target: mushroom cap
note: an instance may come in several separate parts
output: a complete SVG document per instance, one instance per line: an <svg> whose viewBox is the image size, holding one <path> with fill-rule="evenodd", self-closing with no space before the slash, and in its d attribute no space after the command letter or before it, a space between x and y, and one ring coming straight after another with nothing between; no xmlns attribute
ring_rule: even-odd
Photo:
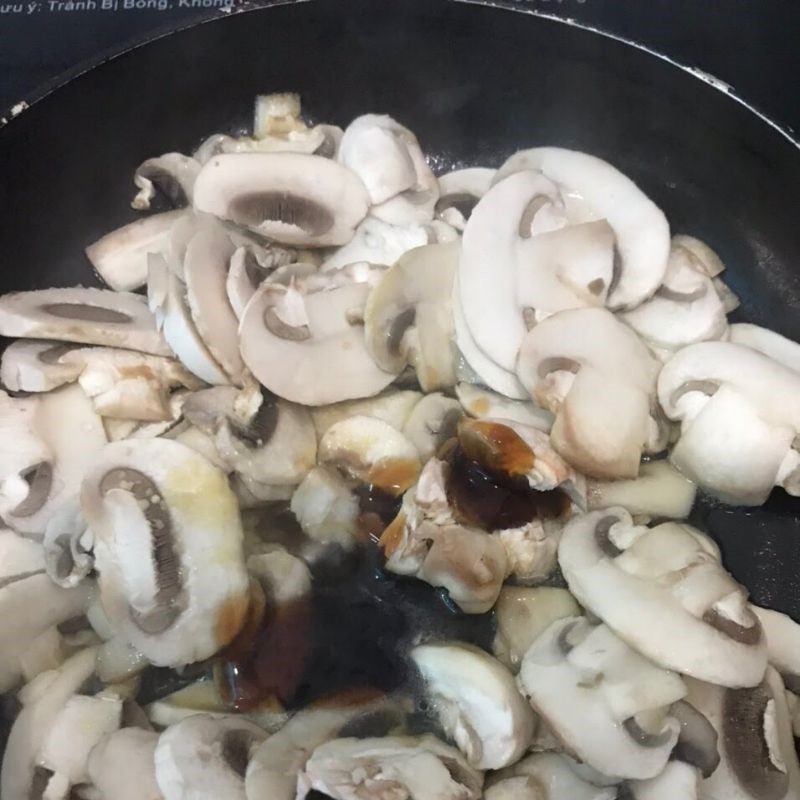
<svg viewBox="0 0 800 800"><path fill-rule="evenodd" d="M608 776L643 779L655 776L662 770L678 737L678 721L662 714L671 703L685 695L687 689L677 675L657 667L628 647L604 625L593 627L580 617L572 617L554 622L532 645L523 659L518 680L520 687L568 753L579 761ZM655 716L647 727L641 727L648 712Z"/></svg>
<svg viewBox="0 0 800 800"><path fill-rule="evenodd" d="M238 386L244 381L244 367L239 348L238 319L228 300L226 289L227 270L234 248L228 236L219 227L199 231L187 245L183 267L186 290L186 296L194 324L212 356Z"/></svg>
<svg viewBox="0 0 800 800"><path fill-rule="evenodd" d="M428 245L410 250L385 272L369 295L364 312L364 331L366 346L378 366L388 372L399 373L408 364L413 365L423 391L428 392L451 386L455 383L454 355L451 343L454 333L450 298L458 255L458 244L451 243Z"/></svg>
<svg viewBox="0 0 800 800"><path fill-rule="evenodd" d="M194 187L194 208L247 227L278 242L293 245L327 246L344 244L352 238L355 228L367 214L369 199L363 183L353 172L331 160L320 156L296 153L236 153L212 157L201 169Z"/></svg>
<svg viewBox="0 0 800 800"><path fill-rule="evenodd" d="M197 714L170 726L160 736L154 752L156 781L165 800L194 800L203 796L222 798L229 800L245 800L245 774L251 755L266 736L266 732L252 722L232 716L216 718L206 714Z"/></svg>
<svg viewBox="0 0 800 800"><path fill-rule="evenodd" d="M210 657L233 638L242 625L249 602L248 581L242 550L242 531L238 506L224 474L199 454L177 442L161 439L119 441L108 445L84 479L81 494L81 508L95 536L95 554L103 608L116 629L155 665L178 666Z"/></svg>
<svg viewBox="0 0 800 800"><path fill-rule="evenodd" d="M316 748L298 777L298 800L303 800L310 791L317 790L336 800L355 800L363 796L376 779L384 791L394 791L400 796L424 800L476 800L481 797L483 775L469 766L459 751L429 735L418 737L389 737L360 739L346 738L330 741Z"/></svg>
<svg viewBox="0 0 800 800"><path fill-rule="evenodd" d="M296 289L267 284L262 285L247 305L240 323L240 340L243 359L255 377L273 393L288 400L310 406L317 406L376 394L390 384L395 376L380 369L372 359L366 347L362 328L348 322L348 312L361 312L371 288L365 283L350 283L330 290L301 294Z"/></svg>
<svg viewBox="0 0 800 800"><path fill-rule="evenodd" d="M609 305L614 309L635 307L653 294L662 281L667 266L670 244L670 235L668 223L663 213L633 182L610 164L596 157L577 151L554 147L542 147L518 152L510 157L497 172L495 182L503 180L505 176L520 170L537 170L560 187L565 193L576 192L600 218L605 218L614 230L620 262L620 272L609 294Z"/></svg>
<svg viewBox="0 0 800 800"><path fill-rule="evenodd" d="M357 415L336 423L328 429L319 442L318 460L320 464L338 467L346 474L363 483L377 487L394 495L400 495L415 483L421 469L420 457L414 444L401 433L384 421L364 415Z"/></svg>
<svg viewBox="0 0 800 800"><path fill-rule="evenodd" d="M152 252L160 252L164 247L172 226L184 212L180 209L163 213L155 214L134 221L105 235L85 248L87 257L98 274L109 287L116 291L132 291L144 286L147 281L148 264L147 255Z"/></svg>
<svg viewBox="0 0 800 800"><path fill-rule="evenodd" d="M430 700L445 731L456 743L472 766L481 769L498 769L513 763L527 750L533 736L535 718L530 706L518 691L512 674L499 662L481 650L461 643L438 642L416 646L409 654L420 673L425 684L424 692Z"/></svg>
<svg viewBox="0 0 800 800"><path fill-rule="evenodd" d="M493 650L497 658L514 672L518 671L522 658L536 639L556 620L579 615L580 609L577 603L567 590L555 587L529 587L503 586L494 608L497 631L493 645Z"/></svg>
<svg viewBox="0 0 800 800"><path fill-rule="evenodd" d="M159 736L156 732L135 728L125 728L108 735L101 739L89 755L88 770L90 781L104 797L112 797L116 800L164 800L155 779L154 753Z"/></svg>
<svg viewBox="0 0 800 800"><path fill-rule="evenodd" d="M596 614L625 641L658 664L698 678L733 687L755 685L762 679L767 661L766 644L759 622L746 604L746 591L730 576L689 526L668 522L651 529L634 527L628 512L618 507L574 517L565 527L559 547L559 563L570 590L581 605Z"/></svg>
<svg viewBox="0 0 800 800"><path fill-rule="evenodd" d="M170 355L169 349L157 330L154 318L141 295L91 288L60 288L4 294L0 299L0 335L11 337L27 337L113 346L160 355Z"/></svg>

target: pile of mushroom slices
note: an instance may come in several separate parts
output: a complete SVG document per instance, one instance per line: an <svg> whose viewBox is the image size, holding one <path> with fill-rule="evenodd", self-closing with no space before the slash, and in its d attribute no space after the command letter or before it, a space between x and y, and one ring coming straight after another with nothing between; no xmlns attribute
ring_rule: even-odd
<svg viewBox="0 0 800 800"><path fill-rule="evenodd" d="M800 625L781 613L755 607L723 565L715 542L687 522L698 488L730 504L762 504L776 485L800 496L800 345L759 327L727 322L738 301L720 280L724 264L705 243L670 231L663 213L614 166L584 153L546 146L516 153L497 170L474 166L435 177L413 132L388 116L365 114L346 127L306 124L294 94L258 97L252 136L211 135L192 156L172 152L144 162L135 173L134 209L151 213L89 245L86 255L108 288L54 288L0 297L0 335L11 338L0 367L0 659L0 692L15 693L16 712L0 774L1 800L222 800L293 800L320 793L339 800L792 800L800 797L800 771L792 733L800 735ZM378 580L401 594L428 584L454 620L487 621L492 647L450 638L422 622L396 643L379 634L404 676L398 691L380 693L362 685L302 703L287 702L265 675L299 686L305 680L323 566L350 557L378 564Z"/></svg>

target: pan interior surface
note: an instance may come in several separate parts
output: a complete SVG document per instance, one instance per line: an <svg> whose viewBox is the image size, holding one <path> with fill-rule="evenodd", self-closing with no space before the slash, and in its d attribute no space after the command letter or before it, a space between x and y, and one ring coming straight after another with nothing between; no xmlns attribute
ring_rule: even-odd
<svg viewBox="0 0 800 800"><path fill-rule="evenodd" d="M415 131L438 173L456 165L496 166L518 148L547 144L587 151L611 162L638 183L665 212L674 230L707 240L727 264L726 279L743 303L737 316L800 340L800 151L794 143L724 93L644 51L579 28L528 15L441 0L382 3L366 0L317 0L242 13L187 29L130 51L90 71L44 98L0 131L0 238L4 262L0 291L96 283L82 249L105 232L136 218L130 207L133 171L144 158L172 150L190 150L212 131L237 131L248 125L254 94L276 91L299 91L306 111L316 120L341 124L366 110L390 114ZM694 519L720 542L728 569L750 589L754 602L800 616L800 502L777 490L763 509L742 510L700 500Z"/></svg>

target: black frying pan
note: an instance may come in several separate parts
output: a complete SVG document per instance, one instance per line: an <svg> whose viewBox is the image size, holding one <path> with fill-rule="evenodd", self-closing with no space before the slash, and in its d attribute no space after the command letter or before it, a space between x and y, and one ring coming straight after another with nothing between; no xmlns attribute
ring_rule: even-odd
<svg viewBox="0 0 800 800"><path fill-rule="evenodd" d="M666 211L674 230L699 236L717 250L727 265L726 280L743 301L739 316L800 340L800 150L795 143L737 101L668 62L632 46L566 24L500 9L441 0L316 0L238 14L178 32L121 55L55 91L0 130L0 291L94 282L82 250L87 243L135 216L129 207L132 172L144 158L174 149L189 151L211 132L238 130L248 123L254 95L264 91L299 90L306 110L318 120L342 124L364 111L389 112L414 130L440 170L454 165L498 165L517 148L547 144L587 150L612 162L632 178ZM748 586L755 601L800 617L800 502L777 490L763 509L739 510L701 501L694 520L720 540L727 566Z"/></svg>

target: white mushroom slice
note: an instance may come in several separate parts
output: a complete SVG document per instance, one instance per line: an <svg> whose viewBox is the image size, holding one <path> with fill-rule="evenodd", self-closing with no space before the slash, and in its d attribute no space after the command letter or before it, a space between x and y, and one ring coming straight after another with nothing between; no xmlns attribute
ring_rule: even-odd
<svg viewBox="0 0 800 800"><path fill-rule="evenodd" d="M113 346L159 355L170 355L169 349L156 329L155 321L143 298L135 294L90 288L67 288L11 293L0 297L0 335L12 337L27 337Z"/></svg>
<svg viewBox="0 0 800 800"><path fill-rule="evenodd" d="M571 763L566 757L553 753L548 752L531 754L514 765L501 771L496 775L496 779L485 792L485 800L614 800L617 796L617 786L598 786L576 774L571 767Z"/></svg>
<svg viewBox="0 0 800 800"><path fill-rule="evenodd" d="M787 615L772 610L751 605L752 609L761 622L766 638L769 663L779 672L788 690L797 693L800 688L800 625Z"/></svg>
<svg viewBox="0 0 800 800"><path fill-rule="evenodd" d="M401 433L387 423L373 417L358 415L336 423L329 428L320 440L318 458L320 464L337 467L350 477L365 484L375 486L394 495L400 495L415 483L421 468L420 457L414 444Z"/></svg>
<svg viewBox="0 0 800 800"><path fill-rule="evenodd" d="M659 426L651 411L659 364L636 334L605 309L584 308L560 312L537 325L526 336L520 349L517 375L536 403L556 414L551 436L554 448L571 464L586 474L598 478L634 478L638 473L641 454Z"/></svg>
<svg viewBox="0 0 800 800"><path fill-rule="evenodd" d="M183 365L201 380L211 384L229 384L229 378L215 360L197 331L190 313L184 284L170 269L162 256L150 254L149 259L148 292L149 302L155 313L165 339Z"/></svg>
<svg viewBox="0 0 800 800"><path fill-rule="evenodd" d="M681 234L677 234L671 238L673 245L681 247L689 251L704 274L711 278L716 278L725 270L725 266L717 253L707 244L701 240L689 235Z"/></svg>
<svg viewBox="0 0 800 800"><path fill-rule="evenodd" d="M336 470L317 466L308 473L292 495L290 507L305 534L316 541L335 542L349 548L354 545L360 511L359 502L346 482Z"/></svg>
<svg viewBox="0 0 800 800"><path fill-rule="evenodd" d="M71 588L83 581L93 568L94 560L92 556L93 538L81 513L78 498L74 497L63 504L47 523L43 544L44 563L48 575L53 582L64 588Z"/></svg>
<svg viewBox="0 0 800 800"><path fill-rule="evenodd" d="M783 485L790 494L800 494L800 455L793 445L800 430L800 416L797 401L800 396L800 374L750 347L728 342L703 342L684 348L666 363L658 379L659 402L669 418L681 421L681 436L671 455L674 464L696 482L720 498L733 503L755 505L763 503L774 485ZM747 462L747 471L737 468Z"/></svg>
<svg viewBox="0 0 800 800"><path fill-rule="evenodd" d="M364 182L372 205L379 204L417 185L417 175L411 149L421 152L415 136L406 128L387 115L368 114L356 118L346 127L336 159L357 174Z"/></svg>
<svg viewBox="0 0 800 800"><path fill-rule="evenodd" d="M391 389L376 396L362 400L346 401L330 405L310 409L318 438L322 437L331 426L352 416L361 415L373 417L384 421L401 432L413 409L423 396L418 392L410 390L395 390Z"/></svg>
<svg viewBox="0 0 800 800"><path fill-rule="evenodd" d="M518 691L512 674L499 662L481 650L459 643L434 643L416 646L409 655L419 671L425 684L424 692L448 737L454 741L472 766L479 769L499 769L517 761L527 749L533 737L534 715L528 703Z"/></svg>
<svg viewBox="0 0 800 800"><path fill-rule="evenodd" d="M456 435L458 423L463 416L461 404L456 400L437 392L426 396L415 405L402 429L403 434L416 446L422 464L427 462L437 451L444 442Z"/></svg>
<svg viewBox="0 0 800 800"><path fill-rule="evenodd" d="M52 772L43 796L47 800L61 800L67 797L71 787L88 781L88 762L90 753L103 737L119 729L122 715L122 698L113 692L103 692L94 696L73 695L53 720L39 751L38 765Z"/></svg>
<svg viewBox="0 0 800 800"><path fill-rule="evenodd" d="M327 271L351 264L364 261L374 264L392 265L405 253L414 248L429 244L429 233L423 225L399 226L389 224L373 217L367 217L356 228L353 238L326 258L323 263L321 269Z"/></svg>
<svg viewBox="0 0 800 800"><path fill-rule="evenodd" d="M381 796L402 797L412 800L479 800L484 776L470 766L459 751L427 734L420 737L393 737L358 739L347 738L333 740L316 748L298 776L297 800L303 800L310 791L315 790L337 800L358 800L371 794L373 787L381 792Z"/></svg>
<svg viewBox="0 0 800 800"><path fill-rule="evenodd" d="M171 391L179 388L198 389L204 384L176 360L119 349L98 347L94 348L78 348L70 350L59 357L58 365L72 366L78 372L77 379L80 386L91 400L97 413L105 417L151 422L171 421L174 417L170 395Z"/></svg>
<svg viewBox="0 0 800 800"><path fill-rule="evenodd" d="M118 291L132 291L145 285L147 281L147 253L160 252L164 247L171 228L184 211L176 210L150 216L133 222L107 234L88 246L85 251L89 261L106 284L112 289Z"/></svg>
<svg viewBox="0 0 800 800"><path fill-rule="evenodd" d="M374 362L367 351L362 328L349 322L348 314L361 314L370 289L367 283L352 283L331 290L302 294L293 288L267 284L262 286L247 305L240 324L240 340L243 359L255 377L269 390L281 397L304 405L317 406L376 394L393 381L394 375L381 370Z"/></svg>
<svg viewBox="0 0 800 800"><path fill-rule="evenodd" d="M747 323L737 323L728 328L728 340L733 343L746 346L758 351L790 369L796 372L800 372L800 344L771 330Z"/></svg>
<svg viewBox="0 0 800 800"><path fill-rule="evenodd" d="M260 285L270 273L260 267L252 250L244 246L236 248L230 259L225 286L228 301L236 317L240 319L247 303Z"/></svg>
<svg viewBox="0 0 800 800"><path fill-rule="evenodd" d="M452 339L454 334L451 304L452 286L458 258L458 246L454 244L437 244L414 249L405 254L384 274L369 296L364 311L364 332L367 348L378 366L388 372L399 373L408 363L414 368L423 391L428 392L452 386L455 382L455 369Z"/></svg>
<svg viewBox="0 0 800 800"><path fill-rule="evenodd" d="M535 640L556 620L579 615L580 611L578 604L566 589L551 587L518 587L506 586L500 592L494 609L497 631L493 644L493 651L499 660L516 673L523 657Z"/></svg>
<svg viewBox="0 0 800 800"><path fill-rule="evenodd" d="M465 225L478 201L489 190L496 170L480 167L469 168L454 170L439 177L440 196L435 207L436 216L460 231L464 230Z"/></svg>
<svg viewBox="0 0 800 800"><path fill-rule="evenodd" d="M276 268L269 274L265 280L269 283L278 283L285 286L291 285L293 281L302 285L313 275L318 272L317 264L307 261L305 262L287 263Z"/></svg>
<svg viewBox="0 0 800 800"><path fill-rule="evenodd" d="M417 182L415 186L379 204L371 206L370 215L392 224L406 226L416 224L427 224L433 220L436 203L439 197L439 185L420 148L411 148L409 152L415 168Z"/></svg>
<svg viewBox="0 0 800 800"><path fill-rule="evenodd" d="M689 701L706 716L718 733L721 759L719 766L700 786L700 798L724 798L728 800L790 800L800 794L800 772L783 683L775 670L769 668L762 683L751 688L732 690L692 680L687 681Z"/></svg>
<svg viewBox="0 0 800 800"><path fill-rule="evenodd" d="M554 147L545 147L521 151L512 156L498 171L495 182L518 170L537 170L554 182L567 194L573 190L600 217L605 218L614 230L620 263L619 272L609 294L609 303L614 309L635 307L653 294L662 281L666 269L670 243L669 226L663 213L632 181L607 162L585 153Z"/></svg>
<svg viewBox="0 0 800 800"><path fill-rule="evenodd" d="M57 671L44 673L35 679L20 696L23 706L11 729L6 746L0 771L0 794L4 800L30 800L36 780L35 771L37 750L46 737L54 721L67 702L93 673L95 666L95 649L90 647L80 651L63 664ZM13 613L18 613L19 605Z"/></svg>
<svg viewBox="0 0 800 800"><path fill-rule="evenodd" d="M215 718L208 715L200 714L188 718L170 727L160 735L154 754L156 782L165 800L196 800L202 797L226 798L226 800L245 800L245 774L251 755L266 736L266 731L249 721L235 717Z"/></svg>
<svg viewBox="0 0 800 800"><path fill-rule="evenodd" d="M104 798L113 798L117 800L164 800L155 780L154 754L159 735L155 732L136 728L125 728L103 737L91 751L88 763L89 780Z"/></svg>
<svg viewBox="0 0 800 800"><path fill-rule="evenodd" d="M301 98L298 93L274 93L256 96L254 105L253 134L256 138L285 134L294 131L306 129L305 122L300 118L301 112Z"/></svg>
<svg viewBox="0 0 800 800"><path fill-rule="evenodd" d="M659 348L674 350L695 342L723 338L727 328L726 311L712 281L705 273L703 267L689 250L673 242L663 283L656 291L654 296L635 308L621 313L620 317L648 342Z"/></svg>
<svg viewBox="0 0 800 800"><path fill-rule="evenodd" d="M247 227L275 241L286 244L321 246L344 244L352 238L355 228L367 214L369 200L363 184L355 174L333 161L319 156L294 153L241 153L216 156L203 165L194 187L194 205L197 209Z"/></svg>
<svg viewBox="0 0 800 800"><path fill-rule="evenodd" d="M151 202L158 192L164 195L173 206L191 205L193 188L200 171L200 164L195 159L176 152L171 152L156 158L148 159L137 168L134 177L134 183L139 190L131 203L132 208L139 210L149 210Z"/></svg>
<svg viewBox="0 0 800 800"><path fill-rule="evenodd" d="M642 463L638 477L631 480L601 481L587 481L588 510L596 510L622 505L632 516L645 515L658 518L684 519L688 517L693 506L696 494L696 486L665 460Z"/></svg>
<svg viewBox="0 0 800 800"><path fill-rule="evenodd" d="M43 536L48 522L62 504L77 493L83 473L91 466L106 443L106 437L102 422L88 397L78 385L72 384L42 395L38 399L33 420L33 430L49 450L50 456L32 467L21 476L27 488L24 497L8 504L3 510L3 520L18 532L39 537ZM13 495L4 483L1 491L4 505Z"/></svg>
<svg viewBox="0 0 800 800"><path fill-rule="evenodd" d="M298 129L287 131L279 135L269 135L253 138L247 136L233 137L218 134L208 139L200 152L204 163L214 156L225 153L274 152L287 153L292 152L331 157L335 152L337 141L342 135L341 130L334 126L320 125L313 128L298 127Z"/></svg>
<svg viewBox="0 0 800 800"><path fill-rule="evenodd" d="M77 648L68 647L57 626L53 626L44 631L32 640L19 658L19 662L23 681L27 683L35 679L38 675L51 670L57 670L71 654L75 652Z"/></svg>
<svg viewBox="0 0 800 800"><path fill-rule="evenodd" d="M746 602L746 589L735 582L689 526L667 522L652 529L633 526L629 513L619 507L578 516L566 524L559 548L559 563L572 593L580 604L594 613L627 642L656 663L697 678L732 687L757 685L762 679L767 659L767 647L760 624Z"/></svg>
<svg viewBox="0 0 800 800"><path fill-rule="evenodd" d="M462 357L482 382L495 391L509 398L519 400L529 400L528 392L517 379L515 373L504 369L491 360L478 346L466 321L460 299L459 277L456 273L453 289L452 305L455 334L455 341Z"/></svg>
<svg viewBox="0 0 800 800"><path fill-rule="evenodd" d="M536 406L529 402L512 400L476 385L462 382L456 385L455 392L465 412L472 417L480 419L491 418L514 421L548 433L552 427L554 416L551 412Z"/></svg>
<svg viewBox="0 0 800 800"><path fill-rule="evenodd" d="M40 544L21 537L11 531L0 531L0 691L5 692L13 688L23 674L24 668L33 654L31 649L39 638L56 625L85 612L92 598L92 587L87 583L73 589L64 589L53 583L46 574L43 548Z"/></svg>
<svg viewBox="0 0 800 800"><path fill-rule="evenodd" d="M275 486L255 481L235 472L231 477L231 485L242 510L254 508L278 501L289 501L296 487L290 486Z"/></svg>
<svg viewBox="0 0 800 800"><path fill-rule="evenodd" d="M273 545L265 552L249 556L247 560L248 572L258 580L264 590L266 598L274 607L289 606L311 595L312 587L312 577L308 567L302 559L291 554L281 546Z"/></svg>
<svg viewBox="0 0 800 800"><path fill-rule="evenodd" d="M156 665L180 666L212 655L235 636L243 622L249 602L248 583L242 552L242 530L237 503L224 474L195 452L177 442L161 439L115 442L107 446L83 482L81 508L95 536L95 555L103 608L116 629Z"/></svg>
<svg viewBox="0 0 800 800"><path fill-rule="evenodd" d="M30 340L20 339L10 343L3 352L0 364L0 381L8 391L19 392L42 392L49 391L77 379L79 372L74 365L61 363L59 358L75 346L73 345L44 340Z"/></svg>
<svg viewBox="0 0 800 800"><path fill-rule="evenodd" d="M675 800L679 798L683 800L698 800L700 784L700 775L697 769L678 761L673 761L667 764L661 774L645 781L632 781L627 784L633 800Z"/></svg>
<svg viewBox="0 0 800 800"><path fill-rule="evenodd" d="M621 778L646 779L661 773L678 738L679 723L668 714L668 706L685 695L686 687L676 674L660 669L627 646L604 625L593 627L582 618L573 617L555 622L535 641L523 659L518 680L521 688L569 754L606 775Z"/></svg>
<svg viewBox="0 0 800 800"><path fill-rule="evenodd" d="M199 454L216 467L226 473L230 472L231 468L228 462L219 452L214 438L197 427L185 422L174 427L162 437L175 441Z"/></svg>
<svg viewBox="0 0 800 800"><path fill-rule="evenodd" d="M186 296L193 320L197 330L215 361L223 368L235 384L241 385L244 379L244 365L239 351L238 320L228 300L225 288L228 264L235 248L228 237L220 228L197 232L187 246L183 266L186 285Z"/></svg>

